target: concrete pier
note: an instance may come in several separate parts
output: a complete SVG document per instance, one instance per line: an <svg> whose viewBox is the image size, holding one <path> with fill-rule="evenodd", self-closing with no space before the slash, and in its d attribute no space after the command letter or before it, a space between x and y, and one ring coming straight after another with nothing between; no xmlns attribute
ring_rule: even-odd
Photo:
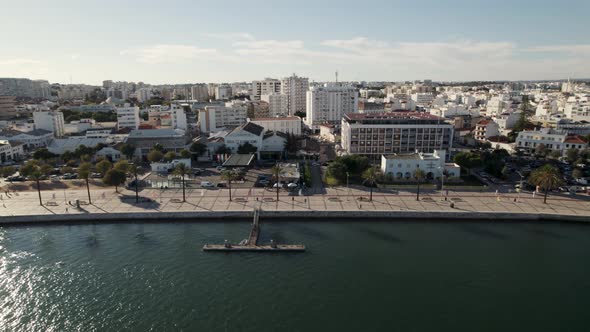
<svg viewBox="0 0 590 332"><path fill-rule="evenodd" d="M203 247L203 251L222 251L226 252L245 251L260 252L264 251L281 252L302 252L306 249L304 245L300 244L277 244L272 241L270 245L258 245L258 239L260 232L259 217L260 219L260 212L257 208L254 212L253 221L249 237L245 245L233 245L226 240L224 244L205 244Z"/></svg>

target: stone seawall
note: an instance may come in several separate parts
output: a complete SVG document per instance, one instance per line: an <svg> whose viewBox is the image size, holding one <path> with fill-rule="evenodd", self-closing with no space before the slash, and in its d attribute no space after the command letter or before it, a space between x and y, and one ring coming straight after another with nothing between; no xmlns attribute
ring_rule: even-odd
<svg viewBox="0 0 590 332"><path fill-rule="evenodd" d="M536 214L505 212L433 211L428 212L422 211L266 211L262 210L261 216L265 221L285 219L302 219L312 221L324 220L337 221L360 221L366 219L395 220L422 220L426 221L441 220L451 221L456 220L517 221L551 221L574 222L590 222L590 216L555 214ZM129 213L72 214L33 215L11 216L0 217L0 225L36 224L41 223L77 224L81 223L146 222L152 222L187 221L191 222L228 220L249 220L253 215L253 211L196 211L192 212L151 212Z"/></svg>

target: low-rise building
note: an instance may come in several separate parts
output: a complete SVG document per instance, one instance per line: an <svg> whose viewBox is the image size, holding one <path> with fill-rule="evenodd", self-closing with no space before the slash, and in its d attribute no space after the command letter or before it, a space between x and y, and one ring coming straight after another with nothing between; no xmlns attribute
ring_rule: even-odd
<svg viewBox="0 0 590 332"><path fill-rule="evenodd" d="M155 162L150 164L151 170L152 172L163 173L167 173L173 170L177 165L182 164L183 164L190 169L191 167L191 160L192 159L189 158L185 159L176 159L169 162Z"/></svg>
<svg viewBox="0 0 590 332"><path fill-rule="evenodd" d="M281 132L286 134L301 135L302 122L300 118L295 116L288 117L282 117L260 118L256 118L249 121L263 127L266 131L274 131Z"/></svg>
<svg viewBox="0 0 590 332"><path fill-rule="evenodd" d="M31 151L35 150L39 148L46 147L53 138L53 133L49 131L41 129L37 129L27 132L23 132L9 129L0 131L0 140L6 140L10 142L21 142L24 144L23 148L27 151Z"/></svg>
<svg viewBox="0 0 590 332"><path fill-rule="evenodd" d="M264 157L279 156L283 153L285 147L285 143L287 139L285 134L279 132L267 131L263 127L251 122L245 124L236 128L227 134L224 138L224 142L227 148L229 148L232 153L237 153L239 148L243 145L247 143L257 148L256 154L258 158Z"/></svg>
<svg viewBox="0 0 590 332"><path fill-rule="evenodd" d="M7 140L0 140L0 162L3 163L9 161L18 161L24 157L24 144L21 142L13 141L11 142Z"/></svg>
<svg viewBox="0 0 590 332"><path fill-rule="evenodd" d="M431 179L440 178L444 173L448 177L460 177L460 166L454 163L446 163L446 151L442 150L436 150L432 153L425 153L419 152L387 155L383 155L381 159L381 170L384 175L388 175L397 180L406 180L413 179L416 170L420 169L424 171L427 179Z"/></svg>
<svg viewBox="0 0 590 332"><path fill-rule="evenodd" d="M121 152L118 150L111 147L105 147L100 150L96 152L95 156L99 157L103 157L111 161L112 162L116 162L120 160L121 158Z"/></svg>
<svg viewBox="0 0 590 332"><path fill-rule="evenodd" d="M577 135L568 135L567 133L549 128L542 128L541 130L523 131L519 133L516 139L516 148L533 153L538 146L542 145L547 149L553 151L558 151L563 155L567 150L572 148L580 150L588 147L588 143L581 137Z"/></svg>
<svg viewBox="0 0 590 332"><path fill-rule="evenodd" d="M33 113L33 118L36 129L41 129L49 131L53 133L55 137L63 137L65 133L64 117L62 112L56 111L38 111Z"/></svg>
<svg viewBox="0 0 590 332"><path fill-rule="evenodd" d="M107 138L95 138L89 139L82 136L74 136L67 138L57 138L52 140L47 147L48 151L57 155L61 155L67 151L73 152L79 147L83 145L87 147L94 148L101 144L107 144Z"/></svg>
<svg viewBox="0 0 590 332"><path fill-rule="evenodd" d="M500 135L499 129L499 125L493 121L486 119L487 120L482 120L477 123L475 127L474 134L474 139L481 141L485 141L492 137L496 137Z"/></svg>
<svg viewBox="0 0 590 332"><path fill-rule="evenodd" d="M146 157L150 150L157 144L162 145L165 150L170 151L179 152L187 146L187 138L184 131L177 129L176 130L170 129L144 129L142 130L132 130L127 138L126 143L136 147L135 157L142 158Z"/></svg>
<svg viewBox="0 0 590 332"><path fill-rule="evenodd" d="M203 109L199 110L199 116L198 120L199 124L199 128L202 133L216 132L228 127L237 127L247 122L247 107L237 107L215 106L208 106Z"/></svg>

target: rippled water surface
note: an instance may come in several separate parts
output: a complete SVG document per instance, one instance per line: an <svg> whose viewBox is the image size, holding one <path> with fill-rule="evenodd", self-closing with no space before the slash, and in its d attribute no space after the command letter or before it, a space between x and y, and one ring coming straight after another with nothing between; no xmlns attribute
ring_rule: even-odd
<svg viewBox="0 0 590 332"><path fill-rule="evenodd" d="M589 331L590 324L590 225L458 222L352 222L340 223L292 221L271 223L262 221L262 240L306 244L307 253L276 254L246 253L204 253L200 249L204 243L220 243L225 239L238 241L246 237L249 229L248 222L202 223L116 224L63 226L0 227L0 331L329 331Z"/></svg>

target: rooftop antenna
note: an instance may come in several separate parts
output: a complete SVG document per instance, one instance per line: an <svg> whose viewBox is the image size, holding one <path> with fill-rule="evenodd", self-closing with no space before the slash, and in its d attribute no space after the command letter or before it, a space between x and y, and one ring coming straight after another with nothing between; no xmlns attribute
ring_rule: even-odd
<svg viewBox="0 0 590 332"><path fill-rule="evenodd" d="M335 74L335 82L338 83L338 71L336 71Z"/></svg>

